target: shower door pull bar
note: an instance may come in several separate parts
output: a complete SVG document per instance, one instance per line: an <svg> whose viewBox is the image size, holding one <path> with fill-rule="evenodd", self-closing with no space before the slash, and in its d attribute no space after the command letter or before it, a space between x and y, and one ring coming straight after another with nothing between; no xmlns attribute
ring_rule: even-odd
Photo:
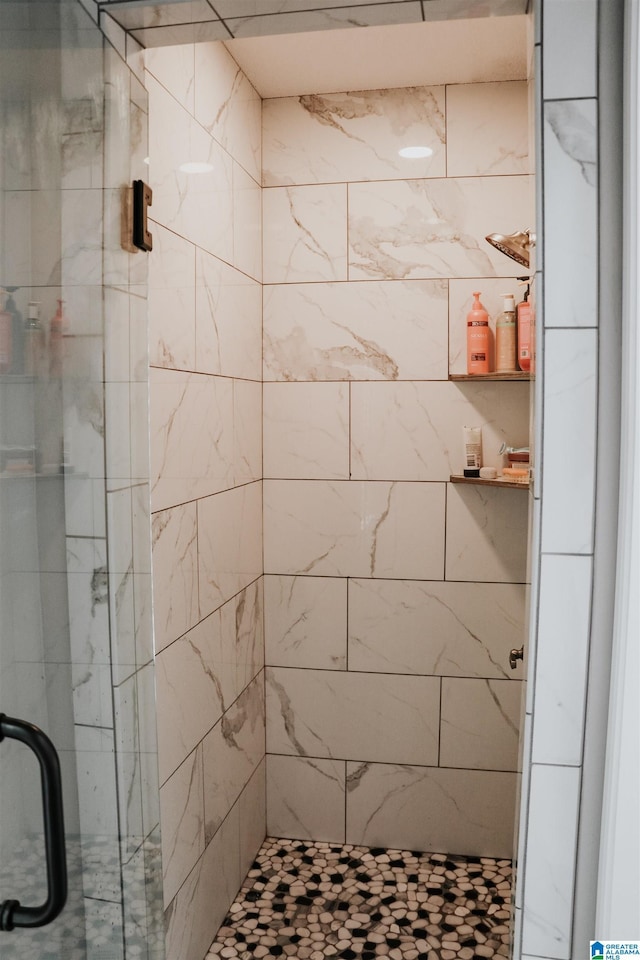
<svg viewBox="0 0 640 960"><path fill-rule="evenodd" d="M0 714L0 742L5 738L18 740L25 744L35 753L40 765L42 791L48 894L45 903L35 907L23 906L16 900L5 900L0 906L0 930L10 931L17 927L39 927L51 922L59 915L65 904L67 896L67 874L60 765L57 752L50 739L35 725Z"/></svg>

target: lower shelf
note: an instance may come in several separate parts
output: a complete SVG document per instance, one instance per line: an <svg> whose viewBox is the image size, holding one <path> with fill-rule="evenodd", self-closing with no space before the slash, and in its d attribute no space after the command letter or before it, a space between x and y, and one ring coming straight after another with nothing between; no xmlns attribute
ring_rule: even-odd
<svg viewBox="0 0 640 960"><path fill-rule="evenodd" d="M522 482L509 479L502 479L498 478L494 479L472 478L459 475L450 475L450 482L454 483L463 484L484 485L498 487L506 487L512 489L528 490L530 485L528 480Z"/></svg>

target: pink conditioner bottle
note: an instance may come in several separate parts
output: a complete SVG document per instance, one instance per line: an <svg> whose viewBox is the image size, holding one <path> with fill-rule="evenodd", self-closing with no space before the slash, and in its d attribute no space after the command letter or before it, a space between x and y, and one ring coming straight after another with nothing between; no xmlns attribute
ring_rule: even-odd
<svg viewBox="0 0 640 960"><path fill-rule="evenodd" d="M490 372L490 363L489 359L490 341L488 312L479 300L480 292L473 292L474 301L470 311L467 316L467 374L486 374Z"/></svg>

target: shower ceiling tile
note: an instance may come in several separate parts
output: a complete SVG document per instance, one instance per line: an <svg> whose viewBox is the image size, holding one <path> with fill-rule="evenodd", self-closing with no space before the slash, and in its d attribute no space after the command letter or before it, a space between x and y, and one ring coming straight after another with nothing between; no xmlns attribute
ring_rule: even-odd
<svg viewBox="0 0 640 960"><path fill-rule="evenodd" d="M305 32L319 30L328 30L349 27L362 27L423 22L419 0L391 0L391 2L357 6L346 6L280 14L266 15L237 19L226 19L225 23L234 38Z"/></svg>
<svg viewBox="0 0 640 960"><path fill-rule="evenodd" d="M220 19L207 0L182 0L182 2L162 2L162 0L151 0L147 3L142 3L138 0L131 2L101 2L102 10L107 10L116 21L127 30L132 30L165 26L177 24L187 24Z"/></svg>
<svg viewBox="0 0 640 960"><path fill-rule="evenodd" d="M347 184L342 184L321 185L272 188L263 191L264 251L263 263L265 283L305 281L347 280L347 239L345 225L347 214Z"/></svg>
<svg viewBox="0 0 640 960"><path fill-rule="evenodd" d="M426 21L452 19L464 19L480 15L489 16L496 16L524 14L527 10L528 0L423 0L424 17Z"/></svg>
<svg viewBox="0 0 640 960"><path fill-rule="evenodd" d="M349 215L350 279L400 279L445 276L473 276L518 275L523 268L489 246L483 239L497 221L505 233L513 232L532 220L532 196L529 176L510 176L358 183L349 184Z"/></svg>
<svg viewBox="0 0 640 960"><path fill-rule="evenodd" d="M373 0L210 0L220 18L239 17L246 18L269 14L286 14L303 11L324 10L348 6L353 7L370 5ZM388 4L406 2L406 0L383 0Z"/></svg>
<svg viewBox="0 0 640 960"><path fill-rule="evenodd" d="M265 544L265 572L272 573L427 579L441 579L443 575L444 531L444 483L386 483L382 482L266 480L264 528Z"/></svg>
<svg viewBox="0 0 640 960"><path fill-rule="evenodd" d="M325 183L366 179L371 180L403 179L407 177L440 177L445 175L445 87L438 87L364 91L360 93L330 94L266 100L263 109L263 182L267 186L314 182ZM433 151L429 157L418 159L407 159L398 155L401 148L416 145L423 146Z"/></svg>
<svg viewBox="0 0 640 960"><path fill-rule="evenodd" d="M205 22L190 23L179 25L133 30L130 35L145 48L225 40L229 40L229 32L221 21L214 20Z"/></svg>
<svg viewBox="0 0 640 960"><path fill-rule="evenodd" d="M295 284L264 287L265 380L401 380L418 379L445 380L447 376L447 280L420 280L414 281Z"/></svg>

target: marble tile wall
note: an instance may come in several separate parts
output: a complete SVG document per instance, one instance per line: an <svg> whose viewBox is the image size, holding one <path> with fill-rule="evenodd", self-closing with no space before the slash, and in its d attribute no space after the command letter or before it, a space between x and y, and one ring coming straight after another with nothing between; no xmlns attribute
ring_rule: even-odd
<svg viewBox="0 0 640 960"><path fill-rule="evenodd" d="M273 835L495 856L512 855L521 684L508 668L508 651L523 642L528 498L520 491L454 486L448 478L461 470L461 427L481 422L486 463L501 466L500 443L527 443L530 395L526 383L459 384L447 376L464 370L465 317L477 288L494 319L500 308L500 293L515 291L521 269L484 242L487 232L517 230L533 220L525 81L267 99L263 102L264 358L264 520L267 789L267 829ZM418 143L432 151L425 159L403 159L398 149Z"/></svg>
<svg viewBox="0 0 640 960"><path fill-rule="evenodd" d="M598 140L599 88L597 61L598 35L598 0L545 0L534 5L532 30L535 83L535 122L538 156L536 279L538 314L536 405L537 465L531 508L531 525L533 566L528 651L530 665L523 739L524 752L513 955L564 960L584 954L588 940L598 934L593 927L595 911L587 899L578 904L576 868L580 829L590 830L585 814L579 815L584 772L585 718L589 680L589 660L595 644L591 619L594 587L596 444L600 352L599 307L599 180L607 174L598 165ZM583 454L575 485L568 485L560 468L566 437L573 434ZM566 70L566 43L570 42L577 69ZM573 225L568 257L566 224ZM584 843L591 849L592 835Z"/></svg>
<svg viewBox="0 0 640 960"><path fill-rule="evenodd" d="M154 191L150 217L155 246L149 258L151 493L161 820L167 960L202 960L265 834L265 773L262 519L261 254L261 99L221 44L210 42L145 51L145 84L149 92L150 145L148 177ZM182 169L188 163L206 164L201 174Z"/></svg>

